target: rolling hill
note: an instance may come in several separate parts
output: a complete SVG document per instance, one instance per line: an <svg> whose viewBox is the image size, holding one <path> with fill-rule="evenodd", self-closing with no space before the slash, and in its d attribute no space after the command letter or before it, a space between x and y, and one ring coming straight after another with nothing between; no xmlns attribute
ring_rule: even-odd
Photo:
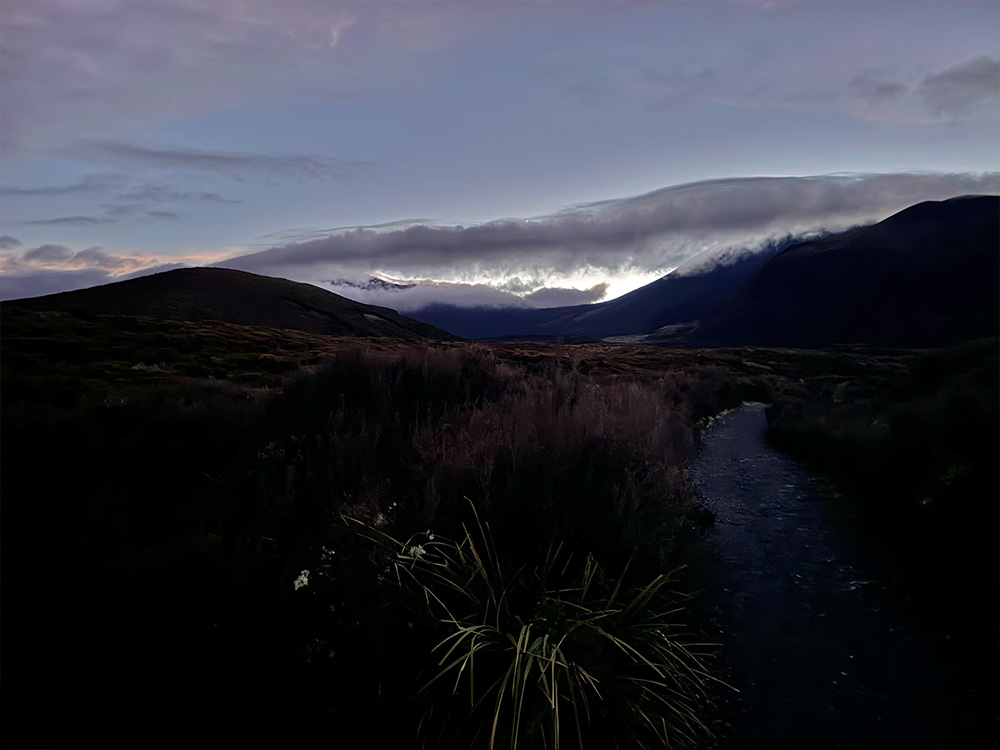
<svg viewBox="0 0 1000 750"><path fill-rule="evenodd" d="M302 331L306 333L356 337L386 337L410 340L428 339L453 340L457 337L434 326L405 317L390 309L358 303L311 285L222 268L185 268L86 289L40 297L4 302L1 309L70 313L82 317L105 315L158 318L163 320L210 321Z"/></svg>

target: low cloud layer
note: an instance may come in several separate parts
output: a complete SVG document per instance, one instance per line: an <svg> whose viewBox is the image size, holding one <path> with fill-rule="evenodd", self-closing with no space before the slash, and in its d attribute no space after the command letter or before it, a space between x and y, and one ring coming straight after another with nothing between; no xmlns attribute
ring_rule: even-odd
<svg viewBox="0 0 1000 750"><path fill-rule="evenodd" d="M323 283L317 284L327 290L366 304L388 307L403 313L410 312L434 305L447 305L463 307L527 308L534 307L519 296L484 283L440 282L426 279L409 281L400 285L375 285L367 284L357 285L344 282Z"/></svg>
<svg viewBox="0 0 1000 750"><path fill-rule="evenodd" d="M599 283L587 289L525 285L522 291L533 290L526 294L519 294L511 290L511 285L507 284L502 288L484 283L443 282L426 279L422 280L408 280L398 283L371 283L353 284L346 282L332 282L322 284L323 288L364 303L388 307L404 313L436 305L446 305L460 307L531 308L541 308L588 304L599 301L606 295L609 284Z"/></svg>
<svg viewBox="0 0 1000 750"><path fill-rule="evenodd" d="M581 270L608 276L629 272L666 272L698 254L713 243L721 247L754 247L771 237L823 230L834 231L881 219L914 203L976 193L1000 193L1000 174L904 173L834 175L806 177L761 177L709 181L670 187L640 196L581 205L551 216L522 220L503 220L469 227L420 225L384 229L358 228L307 241L286 244L223 262L227 267L306 280L322 277L363 278L378 273L404 278L425 277L472 283L486 280L501 289L517 280L519 293L528 294L580 274ZM549 290L545 298L556 299L559 293Z"/></svg>
<svg viewBox="0 0 1000 750"><path fill-rule="evenodd" d="M966 194L1000 194L1000 174L896 173L726 179L680 185L633 197L579 205L553 215L521 220L509 219L471 226L442 226L408 222L336 230L323 237L285 244L222 261L209 258L175 259L193 265L205 263L309 282L361 301L411 311L432 304L544 307L591 303L603 299L624 278L650 280L707 253L719 263L752 251L771 239L820 231L836 231L879 220L920 201L945 199ZM170 259L106 254L100 247L74 251L54 245L45 245L0 256L6 296L24 296L57 284L39 281L46 273L73 283L87 278L83 271L100 271L106 279L149 269ZM400 286L363 284L374 276L412 280ZM292 236L312 236L312 230L290 230ZM7 236L7 248L16 248L15 239Z"/></svg>

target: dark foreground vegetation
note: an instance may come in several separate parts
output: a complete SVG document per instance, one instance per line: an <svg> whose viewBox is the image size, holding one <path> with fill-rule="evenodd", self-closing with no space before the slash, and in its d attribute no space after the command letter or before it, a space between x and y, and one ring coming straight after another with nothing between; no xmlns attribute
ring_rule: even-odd
<svg viewBox="0 0 1000 750"><path fill-rule="evenodd" d="M971 399L970 411L951 412L952 433L989 411L988 369L995 366L995 344L942 355L868 350L801 352L760 349L697 351L536 344L474 345L342 339L233 324L25 312L4 314L2 342L4 691L3 743L21 746L458 746L574 746L703 745L713 719L711 657L685 607L685 562L706 514L692 501L685 468L701 420L748 400L774 401L776 433L807 423L810 409L865 409L888 393L883 421L943 401L922 420L885 423L921 442L916 430L934 434L946 412ZM971 508L965 495L931 494L930 508L965 502L951 527L905 520L937 562L953 557L974 532L996 550L996 491ZM986 446L945 435L940 445L958 453L940 473L959 478L989 461ZM984 601L997 602L993 566L955 571L976 580ZM994 628L982 648L995 647L996 615L981 611L983 631ZM840 435L827 420L823 440Z"/></svg>
<svg viewBox="0 0 1000 750"><path fill-rule="evenodd" d="M3 514L5 635L5 736L15 745L385 746L499 744L577 743L657 746L704 736L703 671L674 580L663 575L682 563L685 532L693 523L685 470L694 421L742 399L728 379L708 365L665 373L582 363L545 351L284 337L270 330L133 320L27 314L5 320L3 343ZM419 692L464 649L477 656L458 684L451 673ZM430 567L443 581L422 575L427 563L473 554L477 568ZM487 620L495 628L458 644L449 635ZM554 663L570 665L552 685Z"/></svg>

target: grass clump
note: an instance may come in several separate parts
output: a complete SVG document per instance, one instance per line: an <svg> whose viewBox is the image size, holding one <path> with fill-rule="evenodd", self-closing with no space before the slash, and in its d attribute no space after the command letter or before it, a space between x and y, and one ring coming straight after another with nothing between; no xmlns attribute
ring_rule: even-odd
<svg viewBox="0 0 1000 750"><path fill-rule="evenodd" d="M420 735L425 747L487 746L495 748L583 746L644 747L693 746L712 737L704 717L705 683L713 679L701 661L711 644L693 643L683 624L684 596L670 590L673 574L660 574L644 585L625 585L625 574L612 578L591 554L577 555L553 541L541 567L512 564L496 547L488 524L482 523L473 505L474 523L456 541L427 532L402 542L365 525L366 535L395 549L393 564L397 585L411 594L432 627L432 665L416 695L424 704Z"/></svg>

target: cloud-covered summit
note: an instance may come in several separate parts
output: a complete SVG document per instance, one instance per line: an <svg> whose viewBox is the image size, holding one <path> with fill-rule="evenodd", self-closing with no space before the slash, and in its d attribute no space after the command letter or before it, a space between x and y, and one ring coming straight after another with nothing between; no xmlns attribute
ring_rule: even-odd
<svg viewBox="0 0 1000 750"><path fill-rule="evenodd" d="M409 225L399 228L352 228L321 238L289 243L228 260L219 265L260 273L282 275L299 279L368 277L375 272L408 279L428 277L458 283L489 283L498 289L511 289L516 279L518 293L527 298L536 290L549 289L541 298L556 300L555 288L580 285L564 283L569 279L587 279L596 299L597 284L624 273L663 274L715 245L722 254L736 248L754 248L770 237L824 230L833 231L881 219L919 201L945 199L967 193L1000 193L1000 174L899 173L740 178L708 181L669 187L639 196L581 204L552 215L527 219L507 219L470 226Z"/></svg>

